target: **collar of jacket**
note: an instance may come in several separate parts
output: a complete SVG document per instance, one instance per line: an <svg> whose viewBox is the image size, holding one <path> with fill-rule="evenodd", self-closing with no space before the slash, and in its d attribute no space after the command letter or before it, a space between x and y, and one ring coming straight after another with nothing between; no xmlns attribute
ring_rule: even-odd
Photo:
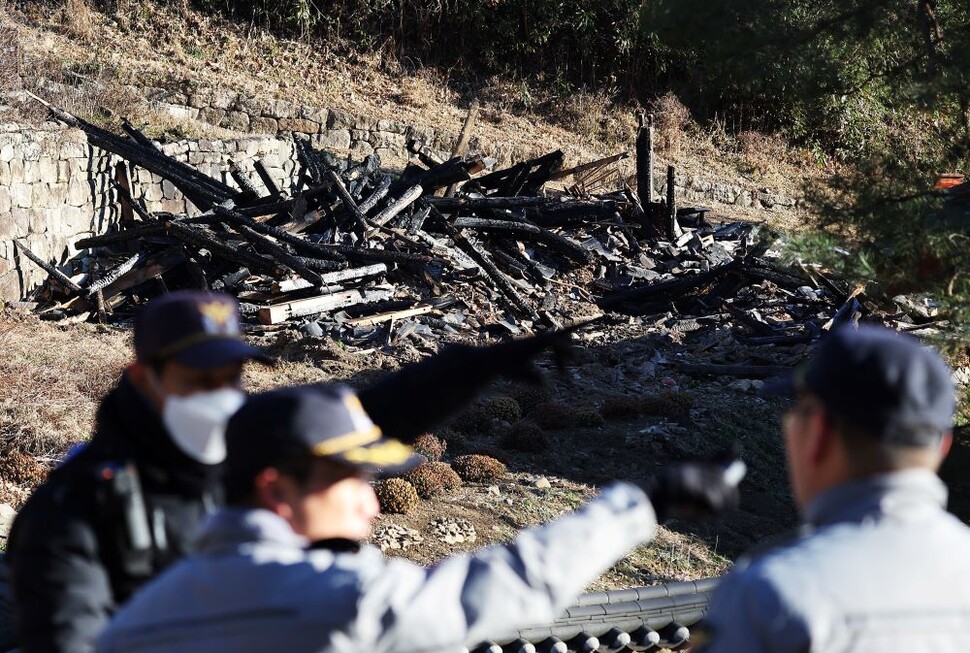
<svg viewBox="0 0 970 653"><path fill-rule="evenodd" d="M199 553L216 554L233 552L248 544L273 544L302 551L308 544L307 539L295 533L287 522L281 517L265 509L232 507L222 509L207 519L200 530L196 543Z"/></svg>
<svg viewBox="0 0 970 653"><path fill-rule="evenodd" d="M888 474L872 476L839 485L822 493L809 503L804 512L805 521L808 525L817 527L843 522L859 522L867 518L890 514L900 514L929 509L936 511L945 507L947 499L947 488L936 474L928 470L912 469Z"/></svg>
<svg viewBox="0 0 970 653"><path fill-rule="evenodd" d="M104 397L97 411L95 432L88 446L96 451L99 458L133 461L137 467L145 490L194 498L206 495L219 499L221 492L219 478L221 465L205 465L190 458L180 451L167 432L159 413L133 385L125 373L114 388Z"/></svg>

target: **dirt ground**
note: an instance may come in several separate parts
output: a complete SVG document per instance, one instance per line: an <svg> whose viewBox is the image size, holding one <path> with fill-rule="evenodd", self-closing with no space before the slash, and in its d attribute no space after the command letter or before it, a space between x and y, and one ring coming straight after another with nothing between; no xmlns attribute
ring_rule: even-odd
<svg viewBox="0 0 970 653"><path fill-rule="evenodd" d="M698 528L688 523L670 523L652 544L637 549L591 586L596 589L627 587L662 581L702 578L724 572L732 559L757 542L794 524L794 514L785 484L783 456L777 428L779 408L749 392L734 391L717 381L695 381L650 361L672 356L681 345L657 336L644 336L626 324L598 327L592 342L580 342L575 362L561 375L550 360L540 363L548 382L542 390L500 381L455 422L435 432L449 442L446 461L461 453L487 453L508 464L507 475L490 483L470 484L423 502L407 515L383 515L376 527L394 524L418 531L423 541L392 553L427 564L451 552L509 540L519 528L549 521L580 504L613 479L645 479L664 465L693 456L710 454L736 440L742 445L751 470L744 484L744 508L719 523ZM130 332L122 328L85 325L61 326L39 321L34 316L8 310L3 316L4 355L0 361L0 437L4 452L30 450L43 470L51 467L71 444L86 439L98 398L110 387L127 361ZM281 359L275 368L250 367L245 378L249 390L261 390L286 384L342 380L358 387L425 355L406 345L393 350L356 350L329 340L302 337L294 330L252 337ZM517 397L525 405L537 395L545 404L522 411L522 418L542 423L549 447L537 452L513 451L503 436L508 430L494 397ZM42 475L28 476L7 467L0 468L0 500L18 506ZM440 517L465 520L474 527L475 540L447 544L433 533L431 522ZM563 406L595 416L590 427L563 427L555 412ZM657 397L652 415L623 415L624 397Z"/></svg>

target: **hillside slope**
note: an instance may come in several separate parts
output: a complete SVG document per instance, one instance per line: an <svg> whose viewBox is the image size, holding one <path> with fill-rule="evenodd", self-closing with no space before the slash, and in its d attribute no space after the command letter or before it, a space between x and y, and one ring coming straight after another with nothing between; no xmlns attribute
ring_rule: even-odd
<svg viewBox="0 0 970 653"><path fill-rule="evenodd" d="M1 67L17 70L8 85L38 91L82 115L103 116L103 108L137 121L168 125L170 135L219 137L228 133L202 124L172 124L171 118L153 114L139 100L137 89L160 88L189 95L196 89L226 88L256 96L336 109L352 114L459 132L472 97L482 101L475 133L484 142L513 142L524 151L543 152L563 148L567 166L632 148L636 128L635 107L613 105L604 94L581 92L566 96L519 81L452 79L445 73L398 61L379 52L338 52L324 43L283 39L252 25L238 25L191 10L176 9L145 0L130 0L110 15L93 10L86 0L67 0L62 10L0 8L0 29L17 48L14 62L9 48ZM778 139L750 133L731 138L716 126L702 127L694 123L686 109L671 95L646 108L656 114L659 164L675 163L679 172L797 197L804 181L822 173L803 153L788 148ZM766 220L786 229L798 229L809 217L801 211L762 211L731 207L732 216ZM624 175L633 175L632 161L627 160L619 168Z"/></svg>

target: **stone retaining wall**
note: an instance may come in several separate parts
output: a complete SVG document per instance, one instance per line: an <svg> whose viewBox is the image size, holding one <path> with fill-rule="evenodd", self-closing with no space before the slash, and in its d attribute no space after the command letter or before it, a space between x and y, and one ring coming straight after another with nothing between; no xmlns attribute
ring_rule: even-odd
<svg viewBox="0 0 970 653"><path fill-rule="evenodd" d="M178 119L198 120L214 126L242 132L281 136L296 133L311 135L317 147L358 158L375 153L385 162L402 162L408 159L407 143L411 138L420 141L446 158L458 136L452 131L409 125L399 121L352 115L342 111L316 107L308 107L281 100L268 100L226 90L200 89L188 94L156 89L142 90L154 107ZM688 202L747 209L784 211L796 208L799 200L770 190L697 175L678 174L675 179L679 197ZM481 151L496 160L499 167L547 153L518 146L508 141L486 142L473 136L469 146L471 151ZM662 192L666 185L666 171L660 168L656 173L655 188Z"/></svg>
<svg viewBox="0 0 970 653"><path fill-rule="evenodd" d="M51 125L27 128L21 125L0 125L0 299L11 302L20 299L46 279L46 273L32 262L16 253L15 241L20 242L40 257L56 265L62 265L78 253L74 245L78 240L107 231L120 217L112 183L120 159L89 146L82 131ZM270 138L250 137L228 141L203 140L174 142L163 146L164 152L188 162L202 171L235 186L228 172L229 161L233 160L249 173L257 188L264 189L251 164L256 158L262 161L271 177L281 188L288 189L297 163L293 141ZM135 169L132 179L135 196L143 199L150 211L197 212L171 183L141 169Z"/></svg>

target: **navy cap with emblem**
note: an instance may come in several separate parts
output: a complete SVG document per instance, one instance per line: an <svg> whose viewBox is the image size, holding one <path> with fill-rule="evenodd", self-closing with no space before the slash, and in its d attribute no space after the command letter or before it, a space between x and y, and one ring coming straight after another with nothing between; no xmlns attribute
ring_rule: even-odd
<svg viewBox="0 0 970 653"><path fill-rule="evenodd" d="M415 454L412 448L395 439L384 436L367 414L357 396L349 387L341 385L315 385L284 388L250 396L244 405L229 421L226 432L227 455L225 465L227 482L232 485L247 484L261 471L283 460L307 456L327 459L361 471L390 474L403 472L420 464L423 458Z"/></svg>
<svg viewBox="0 0 970 653"><path fill-rule="evenodd" d="M176 291L152 300L136 317L134 332L135 357L140 361L150 362L173 359L192 368L207 369L250 359L271 364L272 358L258 348L249 345L242 341L237 301L226 294L195 291Z"/></svg>
<svg viewBox="0 0 970 653"><path fill-rule="evenodd" d="M766 386L766 395L791 396L806 392L816 396L831 413L867 430L886 442L918 446L933 445L938 439L938 435L951 428L955 407L955 390L948 367L937 353L910 336L876 325L862 325L857 328L843 327L827 335L810 361L787 378Z"/></svg>

